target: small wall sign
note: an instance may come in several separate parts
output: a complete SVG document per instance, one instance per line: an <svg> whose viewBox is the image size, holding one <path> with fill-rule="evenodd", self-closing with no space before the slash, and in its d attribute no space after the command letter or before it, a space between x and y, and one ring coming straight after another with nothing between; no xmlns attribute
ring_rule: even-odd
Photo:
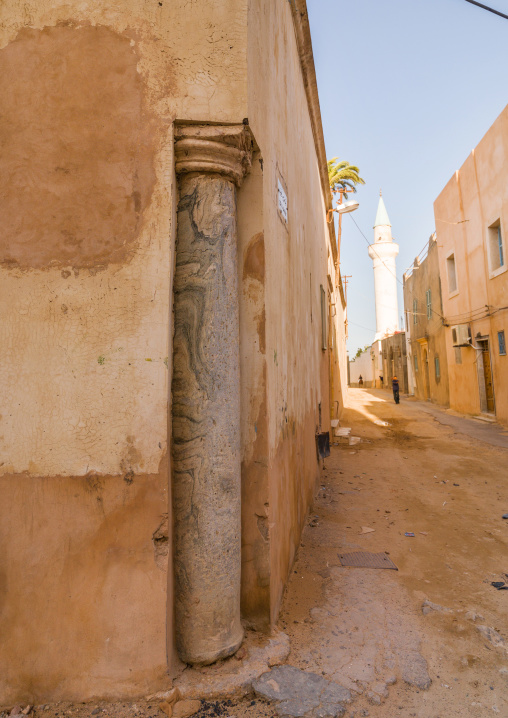
<svg viewBox="0 0 508 718"><path fill-rule="evenodd" d="M288 203L286 191L279 178L277 179L278 199L278 210L279 214L283 220L287 225L288 221Z"/></svg>

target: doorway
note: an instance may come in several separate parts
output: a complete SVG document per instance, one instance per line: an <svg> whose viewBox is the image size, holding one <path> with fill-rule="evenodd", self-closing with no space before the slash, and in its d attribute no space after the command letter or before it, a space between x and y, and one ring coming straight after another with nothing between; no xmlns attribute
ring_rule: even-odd
<svg viewBox="0 0 508 718"><path fill-rule="evenodd" d="M424 396L425 400L430 400L430 377L429 373L428 352L425 348L423 355L424 372L425 376L424 385Z"/></svg>
<svg viewBox="0 0 508 718"><path fill-rule="evenodd" d="M492 371L489 342L488 338L478 340L478 372L480 399L480 409L482 413L495 414L495 404Z"/></svg>

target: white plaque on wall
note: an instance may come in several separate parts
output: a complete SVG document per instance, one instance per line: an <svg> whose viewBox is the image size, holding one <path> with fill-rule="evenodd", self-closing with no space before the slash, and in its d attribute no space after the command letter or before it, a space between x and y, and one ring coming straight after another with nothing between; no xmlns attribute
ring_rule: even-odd
<svg viewBox="0 0 508 718"><path fill-rule="evenodd" d="M286 225L288 221L288 204L287 195L285 190L280 180L281 179L277 179L278 191L278 210Z"/></svg>

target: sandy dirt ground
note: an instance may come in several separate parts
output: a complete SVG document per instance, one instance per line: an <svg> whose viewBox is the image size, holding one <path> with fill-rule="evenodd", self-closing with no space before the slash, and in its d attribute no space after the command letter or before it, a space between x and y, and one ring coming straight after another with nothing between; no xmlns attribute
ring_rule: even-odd
<svg viewBox="0 0 508 718"><path fill-rule="evenodd" d="M464 419L403 397L397 407L387 392L354 388L340 425L350 427L361 443L335 445L325 463L322 477L285 596L278 626L289 635L291 646L288 664L323 676L350 690L352 701L346 705L345 717L403 718L508 717L508 590L497 590L491 582L508 582L508 521L501 518L508 510L508 433L499 427ZM126 717L164 718L157 701L141 699L134 703L64 704L36 706L30 715L48 718ZM252 696L247 699L203 702L197 717L249 718L278 715L276 705ZM339 554L358 550L387 553L399 570L346 568L340 565Z"/></svg>
<svg viewBox="0 0 508 718"><path fill-rule="evenodd" d="M362 691L345 715L369 715L384 718L400 715L422 718L499 715L508 717L508 591L495 589L490 582L508 580L508 522L500 517L508 511L508 435L497 427L488 427L507 447L493 446L473 437L475 422L454 417L451 427L447 413L428 413L416 402L402 399L397 407L386 391L350 390L350 406L340 422L363 440L357 446L332 447L332 455L326 462L321 485L286 596L279 624L289 633L292 647L288 663L322 673L338 683ZM358 550L388 553L399 571L339 567L338 554ZM406 684L401 674L419 654L426 660L432 684L428 690ZM477 421L478 435L484 436L485 425ZM422 612L425 600L434 604ZM375 530L361 535L362 527Z"/></svg>

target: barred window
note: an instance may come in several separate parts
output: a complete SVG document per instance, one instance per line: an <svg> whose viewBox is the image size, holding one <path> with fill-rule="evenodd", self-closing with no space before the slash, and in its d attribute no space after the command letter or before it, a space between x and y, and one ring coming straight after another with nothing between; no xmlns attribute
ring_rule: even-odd
<svg viewBox="0 0 508 718"><path fill-rule="evenodd" d="M504 330L498 332L498 338L499 354L502 355L506 355L506 346L505 335Z"/></svg>

